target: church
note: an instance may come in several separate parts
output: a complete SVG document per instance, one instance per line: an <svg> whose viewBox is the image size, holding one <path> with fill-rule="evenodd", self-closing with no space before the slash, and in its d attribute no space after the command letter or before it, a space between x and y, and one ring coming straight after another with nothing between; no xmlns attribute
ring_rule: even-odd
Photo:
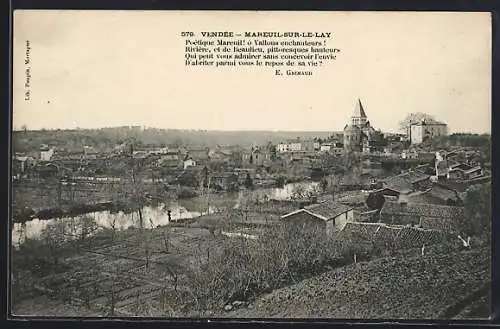
<svg viewBox="0 0 500 329"><path fill-rule="evenodd" d="M351 122L345 126L343 131L344 149L345 152L360 152L369 153L371 150L371 141L375 138L376 130L371 125L367 117L363 106L359 98L356 104L354 113L351 117Z"/></svg>

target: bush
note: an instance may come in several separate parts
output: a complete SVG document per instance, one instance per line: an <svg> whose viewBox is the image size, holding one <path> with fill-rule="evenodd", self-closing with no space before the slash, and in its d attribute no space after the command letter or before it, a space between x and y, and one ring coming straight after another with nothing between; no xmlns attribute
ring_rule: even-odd
<svg viewBox="0 0 500 329"><path fill-rule="evenodd" d="M291 230L281 226L273 230L265 231L256 241L243 238L237 239L226 239L221 242L220 251L217 256L212 256L210 262L206 262L198 271L191 273L190 282L195 301L199 312L221 307L236 300L249 300L260 294L317 274L328 269L352 263L354 253L358 260L369 257L372 250L371 246L357 245L332 237L327 237L324 231L310 230Z"/></svg>
<svg viewBox="0 0 500 329"><path fill-rule="evenodd" d="M177 192L177 197L181 199L183 198L187 198L196 197L198 194L196 190L188 187L183 187L180 187Z"/></svg>

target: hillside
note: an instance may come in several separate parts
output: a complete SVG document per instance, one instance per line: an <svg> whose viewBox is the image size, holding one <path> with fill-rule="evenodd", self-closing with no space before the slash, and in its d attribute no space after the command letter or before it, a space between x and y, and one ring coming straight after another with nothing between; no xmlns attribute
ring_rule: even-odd
<svg viewBox="0 0 500 329"><path fill-rule="evenodd" d="M465 297L484 287L490 281L490 258L486 249L427 257L416 256L403 259L380 259L340 268L301 282L295 285L277 290L261 297L247 307L224 313L220 316L242 318L315 318L374 319L435 319L459 316L466 306L489 300L481 295L479 299L460 303ZM489 309L483 305L482 309Z"/></svg>
<svg viewBox="0 0 500 329"><path fill-rule="evenodd" d="M322 138L328 137L334 132L304 132L282 131L215 131L165 129L133 127L109 127L111 128L93 129L63 130L13 131L13 143L14 151L21 152L26 152L38 149L41 144L46 144L58 147L72 149L81 149L85 145L93 146L102 150L112 147L118 143L133 138L143 144L167 145L171 144L184 145L201 145L212 147L219 145L234 145L249 146L253 144L264 145L269 141L276 143L286 140L299 137L305 139L317 137Z"/></svg>

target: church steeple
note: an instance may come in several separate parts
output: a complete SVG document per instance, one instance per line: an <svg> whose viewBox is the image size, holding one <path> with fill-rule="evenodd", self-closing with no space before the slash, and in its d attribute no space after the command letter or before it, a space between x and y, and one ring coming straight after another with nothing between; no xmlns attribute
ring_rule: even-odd
<svg viewBox="0 0 500 329"><path fill-rule="evenodd" d="M360 99L358 98L355 108L354 112L351 118L351 121L353 125L362 126L367 122L367 117Z"/></svg>
<svg viewBox="0 0 500 329"><path fill-rule="evenodd" d="M358 99L356 105L355 110L352 116L353 117L365 118L367 117L362 104L359 98Z"/></svg>

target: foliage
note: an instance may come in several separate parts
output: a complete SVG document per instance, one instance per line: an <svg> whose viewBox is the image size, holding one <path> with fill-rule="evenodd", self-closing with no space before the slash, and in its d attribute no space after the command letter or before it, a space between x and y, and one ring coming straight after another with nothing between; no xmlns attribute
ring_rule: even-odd
<svg viewBox="0 0 500 329"><path fill-rule="evenodd" d="M196 197L198 194L198 193L195 189L183 186L181 186L177 191L177 195L179 199L186 198Z"/></svg>
<svg viewBox="0 0 500 329"><path fill-rule="evenodd" d="M253 186L253 181L249 173L247 173L245 181L245 187L248 188L252 188Z"/></svg>
<svg viewBox="0 0 500 329"><path fill-rule="evenodd" d="M336 267L352 262L352 254L366 255L371 251L364 246L357 246L333 237L328 237L324 231L312 230L298 231L284 226L280 226L275 229L264 232L257 240L250 240L242 238L224 240L221 247L221 251L208 262L202 253L199 257L205 259L200 269L190 274L190 283L195 307L201 312L219 307L237 300L248 300L261 293L266 292L291 282L296 282L304 278L312 276L323 271L328 267Z"/></svg>
<svg viewBox="0 0 500 329"><path fill-rule="evenodd" d="M464 202L465 206L465 220L463 230L468 236L477 236L489 238L491 231L491 223L492 219L491 206L491 183L486 184L480 184L471 186L467 189Z"/></svg>
<svg viewBox="0 0 500 329"><path fill-rule="evenodd" d="M411 125L414 124L421 122L423 120L425 120L429 122L435 121L434 117L425 113L419 112L414 112L416 113L411 113L406 116L399 124L400 130L406 133Z"/></svg>
<svg viewBox="0 0 500 329"><path fill-rule="evenodd" d="M293 187L293 189L291 195L291 199L294 200L309 200L314 198L317 197L323 193L322 189L319 185L315 185L311 187L307 188L303 185L302 184L298 184Z"/></svg>
<svg viewBox="0 0 500 329"><path fill-rule="evenodd" d="M385 202L385 200L384 196L380 194L370 193L367 198L366 203L367 205L370 210L381 209L383 206Z"/></svg>

